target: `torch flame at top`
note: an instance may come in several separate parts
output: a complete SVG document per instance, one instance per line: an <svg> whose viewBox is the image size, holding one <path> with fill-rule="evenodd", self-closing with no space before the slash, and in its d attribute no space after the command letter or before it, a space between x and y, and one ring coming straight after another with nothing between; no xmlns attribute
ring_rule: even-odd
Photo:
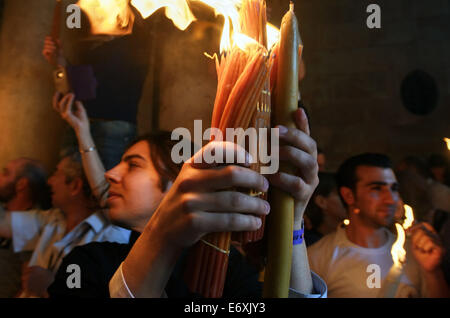
<svg viewBox="0 0 450 318"><path fill-rule="evenodd" d="M122 35L131 33L134 20L134 16L128 5L128 0L79 0L77 4L88 16L91 26L91 34L98 34Z"/></svg>
<svg viewBox="0 0 450 318"><path fill-rule="evenodd" d="M131 32L134 16L129 6L130 0L79 0L78 4L88 16L92 27L91 32L94 34L109 34L114 35L127 34ZM224 25L220 43L220 48L221 52L228 50L235 44L242 49L247 48L252 41L242 35L240 23L239 9L242 5L243 0L189 0L192 2L198 2L206 5L213 9L216 15L220 15L224 17ZM190 8L187 0L131 0L131 5L146 19L159 9L164 7L165 11L166 17L173 21L174 25L181 30L185 30L196 19ZM272 26L268 26L268 35L269 49L278 41L279 35L279 30Z"/></svg>
<svg viewBox="0 0 450 318"><path fill-rule="evenodd" d="M144 19L148 18L150 16L159 9L165 7L165 11L166 17L173 21L174 25L181 30L185 30L192 22L196 20L194 16L189 7L188 3L184 0L156 0L151 1L147 0L132 0L131 3L141 14Z"/></svg>
<svg viewBox="0 0 450 318"><path fill-rule="evenodd" d="M450 151L450 138L444 138L445 143L446 142L448 150Z"/></svg>

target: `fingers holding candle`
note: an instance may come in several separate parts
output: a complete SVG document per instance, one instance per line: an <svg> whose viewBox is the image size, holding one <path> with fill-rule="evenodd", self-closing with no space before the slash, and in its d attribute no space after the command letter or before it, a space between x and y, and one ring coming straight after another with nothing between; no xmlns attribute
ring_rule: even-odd
<svg viewBox="0 0 450 318"><path fill-rule="evenodd" d="M423 270L427 272L431 272L439 268L444 254L444 250L441 242L438 236L432 226L426 223L422 223L415 226L411 229L411 237L412 249L413 255Z"/></svg>
<svg viewBox="0 0 450 318"><path fill-rule="evenodd" d="M190 191L214 191L228 189L232 187L246 188L251 189L253 188L258 191L265 192L268 190L269 184L266 178L254 171L250 169L234 165L229 165L229 166L206 170L197 171L193 170L190 177L182 181L179 186L181 191L189 192Z"/></svg>

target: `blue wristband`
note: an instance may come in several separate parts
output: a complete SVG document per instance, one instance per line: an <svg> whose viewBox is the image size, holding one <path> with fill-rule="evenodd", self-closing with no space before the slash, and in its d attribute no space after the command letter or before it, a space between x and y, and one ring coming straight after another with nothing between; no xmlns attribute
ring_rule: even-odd
<svg viewBox="0 0 450 318"><path fill-rule="evenodd" d="M293 232L293 245L298 245L303 243L304 231L304 222L302 219L302 226L300 230L294 231Z"/></svg>
<svg viewBox="0 0 450 318"><path fill-rule="evenodd" d="M295 231L293 233L293 245L303 244L303 237L304 231L302 228L301 230Z"/></svg>

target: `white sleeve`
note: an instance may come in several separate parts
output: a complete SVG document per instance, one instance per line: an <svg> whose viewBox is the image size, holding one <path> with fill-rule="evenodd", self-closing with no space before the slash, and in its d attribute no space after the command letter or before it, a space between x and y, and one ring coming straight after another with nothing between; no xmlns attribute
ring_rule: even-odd
<svg viewBox="0 0 450 318"><path fill-rule="evenodd" d="M109 287L110 297L113 298L135 298L135 297L127 285L122 269L123 261L111 279L109 283ZM168 298L166 292L164 291L160 298Z"/></svg>
<svg viewBox="0 0 450 318"><path fill-rule="evenodd" d="M289 298L327 298L327 286L325 282L315 273L311 271L311 276L313 285L313 289L312 294L303 294L291 288L289 290Z"/></svg>
<svg viewBox="0 0 450 318"><path fill-rule="evenodd" d="M113 298L135 298L131 291L129 289L126 283L125 279L123 275L122 266L123 262L121 264L111 279L109 283L109 287L110 297Z"/></svg>
<svg viewBox="0 0 450 318"><path fill-rule="evenodd" d="M44 213L51 214L51 211L47 211L33 210L35 211L19 212L11 212L11 227L13 247L14 252L33 251L39 239L41 231L46 222L48 218Z"/></svg>

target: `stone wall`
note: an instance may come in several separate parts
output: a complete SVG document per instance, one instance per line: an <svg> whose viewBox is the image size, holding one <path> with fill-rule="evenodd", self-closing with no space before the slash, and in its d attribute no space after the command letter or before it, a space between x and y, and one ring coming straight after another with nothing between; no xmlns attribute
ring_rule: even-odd
<svg viewBox="0 0 450 318"><path fill-rule="evenodd" d="M0 154L0 168L11 159L24 156L42 159L49 168L53 168L57 158L57 152L62 123L51 108L51 99L53 92L51 69L44 59L41 54L43 39L50 29L54 0L27 0L19 1L9 0L4 2L3 17L0 32Z"/></svg>
<svg viewBox="0 0 450 318"><path fill-rule="evenodd" d="M300 23L302 38L305 46L304 55L307 71L307 75L301 86L302 97L310 112L313 135L326 153L330 169L334 169L348 156L367 151L386 152L396 161L409 154L428 156L432 152L448 154L442 139L450 134L450 43L450 2L446 0L429 2L418 0L375 1L325 0L307 1L296 1L296 10ZM403 107L400 94L400 85L404 77L416 68L425 71L436 80L440 94L438 106L432 113L426 116L413 115ZM366 9L369 3L377 3L381 8L382 29L370 29L366 27Z"/></svg>
<svg viewBox="0 0 450 318"><path fill-rule="evenodd" d="M334 170L342 160L353 154L365 151L387 152L395 161L408 154L426 155L435 152L447 153L442 137L450 137L450 86L449 1L436 0L431 4L422 0L338 0L296 0L295 7L301 30L307 74L300 86L303 98L311 117L312 134L327 155L330 170ZM52 91L51 70L41 56L42 40L49 31L53 0L5 0L0 39L0 167L9 159L21 156L30 156L42 159L50 168L55 164L62 122L50 108ZM154 17L153 42L152 64L140 105L139 128L142 133L157 126L169 130L179 127L186 127L192 130L194 119L202 119L205 128L209 126L217 83L214 62L204 56L203 52L212 53L218 51L221 21L211 11L194 8L201 22L196 22L184 32L178 30L160 14ZM440 92L439 105L429 116L417 116L410 113L401 105L400 83L409 71L420 68L435 78ZM382 12L382 29L371 30L366 27L366 8L369 3L380 4ZM282 16L288 8L289 0L268 0L271 22L279 27Z"/></svg>

